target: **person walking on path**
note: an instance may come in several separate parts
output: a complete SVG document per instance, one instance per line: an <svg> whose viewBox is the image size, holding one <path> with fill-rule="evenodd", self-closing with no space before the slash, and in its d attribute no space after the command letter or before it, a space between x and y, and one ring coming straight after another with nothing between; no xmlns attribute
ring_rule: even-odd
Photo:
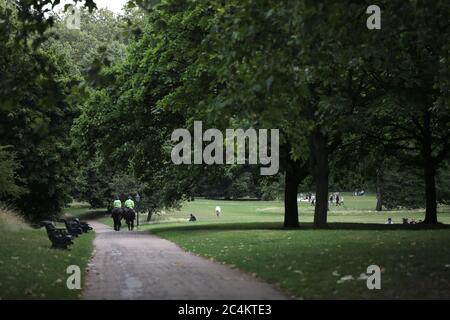
<svg viewBox="0 0 450 320"><path fill-rule="evenodd" d="M116 196L114 201L113 204L112 216L114 224L114 230L116 231L120 231L121 225L122 213L123 215L122 207L122 203L118 196Z"/></svg>

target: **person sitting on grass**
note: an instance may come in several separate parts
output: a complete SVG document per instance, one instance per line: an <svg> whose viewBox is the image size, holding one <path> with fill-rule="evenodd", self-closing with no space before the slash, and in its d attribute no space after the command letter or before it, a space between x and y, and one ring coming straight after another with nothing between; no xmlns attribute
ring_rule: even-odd
<svg viewBox="0 0 450 320"><path fill-rule="evenodd" d="M384 223L390 225L394 224L391 218L388 218L386 222Z"/></svg>
<svg viewBox="0 0 450 320"><path fill-rule="evenodd" d="M120 231L121 225L121 221L123 212L122 209L122 205L121 201L118 196L116 196L114 201L113 204L112 216L114 224L114 230L116 231Z"/></svg>
<svg viewBox="0 0 450 320"><path fill-rule="evenodd" d="M190 215L189 222L196 222L197 220L195 216L191 213Z"/></svg>
<svg viewBox="0 0 450 320"><path fill-rule="evenodd" d="M131 196L130 197L129 195L128 200L125 201L125 218L128 228L129 231L132 231L134 228L134 221L136 217L136 214L134 208L135 204L134 203Z"/></svg>

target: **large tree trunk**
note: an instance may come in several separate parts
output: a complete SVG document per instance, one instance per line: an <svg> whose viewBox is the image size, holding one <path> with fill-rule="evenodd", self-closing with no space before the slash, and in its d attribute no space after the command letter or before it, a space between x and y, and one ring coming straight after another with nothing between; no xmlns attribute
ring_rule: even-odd
<svg viewBox="0 0 450 320"><path fill-rule="evenodd" d="M293 160L290 154L291 148L289 144L287 144L282 147L283 153L283 161L285 168L285 187L284 202L285 208L284 227L289 228L299 228L299 216L297 199L298 193L298 187L301 181L308 175L309 171L308 161Z"/></svg>
<svg viewBox="0 0 450 320"><path fill-rule="evenodd" d="M299 227L299 220L297 198L298 186L299 184L293 170L292 166L288 165L286 169L285 180L285 189L284 202L285 206L284 227L289 228L295 228Z"/></svg>
<svg viewBox="0 0 450 320"><path fill-rule="evenodd" d="M426 198L426 210L424 223L431 224L438 224L437 215L437 206L436 189L435 178L436 174L436 170L434 166L431 161L429 163L428 160L425 164L424 171Z"/></svg>
<svg viewBox="0 0 450 320"><path fill-rule="evenodd" d="M382 211L383 202L384 184L384 176L383 167L382 169L381 167L377 169L377 179L376 184L377 192L377 196L376 211Z"/></svg>
<svg viewBox="0 0 450 320"><path fill-rule="evenodd" d="M436 176L436 165L433 156L431 123L431 116L429 110L425 115L423 128L425 132L423 142L422 156L424 161L423 165L425 185L426 206L426 210L424 223L431 224L437 224L437 204L435 176Z"/></svg>
<svg viewBox="0 0 450 320"><path fill-rule="evenodd" d="M316 202L314 216L314 226L318 228L322 228L327 226L328 202L329 167L329 162L328 164L329 157L327 145L327 141L323 134L318 130L313 133L311 144L313 156L313 172L316 189Z"/></svg>

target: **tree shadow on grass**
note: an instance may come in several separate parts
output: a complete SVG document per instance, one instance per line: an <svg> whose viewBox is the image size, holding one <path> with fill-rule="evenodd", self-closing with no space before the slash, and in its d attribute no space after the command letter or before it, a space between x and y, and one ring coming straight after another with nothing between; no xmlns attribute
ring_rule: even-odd
<svg viewBox="0 0 450 320"><path fill-rule="evenodd" d="M89 210L85 212L76 216L78 218L81 220L95 220L108 216L108 211L104 210ZM65 216L74 217L76 217L75 216L68 214Z"/></svg>
<svg viewBox="0 0 450 320"><path fill-rule="evenodd" d="M253 223L234 223L212 224L194 224L182 226L179 225L175 226L160 227L151 231L159 234L159 232L182 231L198 232L207 231L214 231L218 232L223 231L268 230L289 231L300 231L311 230L324 231L329 230L336 231L340 230L355 231L367 231L371 230L376 231L409 231L432 230L450 230L450 225L441 224L435 225L418 224L412 225L406 225L398 224L391 225L368 223L329 223L327 228L319 229L315 228L312 223L302 223L299 228L284 228L282 223L274 222L257 222Z"/></svg>

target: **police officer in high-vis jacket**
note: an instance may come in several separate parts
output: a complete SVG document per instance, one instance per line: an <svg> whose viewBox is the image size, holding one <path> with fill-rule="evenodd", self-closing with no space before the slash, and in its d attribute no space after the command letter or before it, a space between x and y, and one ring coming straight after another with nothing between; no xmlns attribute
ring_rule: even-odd
<svg viewBox="0 0 450 320"><path fill-rule="evenodd" d="M134 201L133 202L131 195L130 197L129 195L128 200L125 201L125 212L124 214L128 229L130 231L134 229L134 221L136 217L136 213L134 209L135 206Z"/></svg>
<svg viewBox="0 0 450 320"><path fill-rule="evenodd" d="M113 203L112 217L114 222L114 230L116 231L120 231L121 225L121 221L123 214L121 201L117 195Z"/></svg>

